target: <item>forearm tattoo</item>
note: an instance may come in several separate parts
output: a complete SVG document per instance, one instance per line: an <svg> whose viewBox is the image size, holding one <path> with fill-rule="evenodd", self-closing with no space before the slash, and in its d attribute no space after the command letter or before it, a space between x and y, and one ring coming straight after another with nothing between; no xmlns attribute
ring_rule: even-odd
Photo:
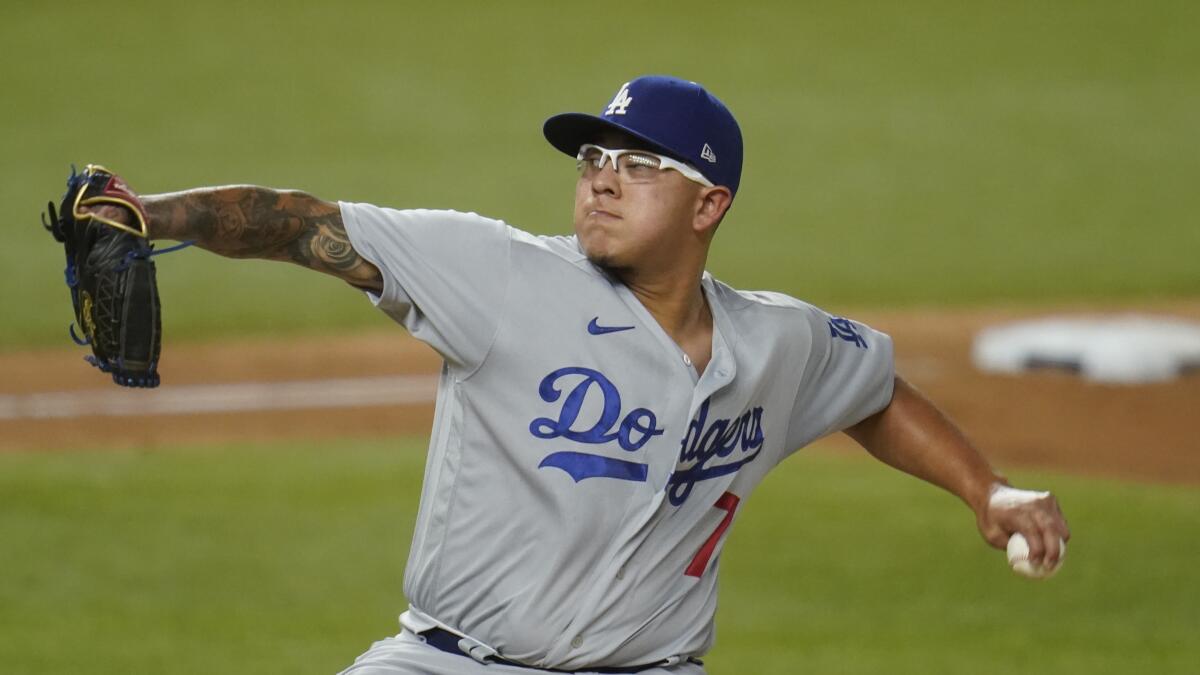
<svg viewBox="0 0 1200 675"><path fill-rule="evenodd" d="M194 241L198 246L222 255L238 258L260 258L289 261L339 277L356 286L376 290L382 289L382 278L377 268L360 256L351 246L338 206L299 191L282 191L250 186L213 187L143 197L149 218L151 237Z"/></svg>

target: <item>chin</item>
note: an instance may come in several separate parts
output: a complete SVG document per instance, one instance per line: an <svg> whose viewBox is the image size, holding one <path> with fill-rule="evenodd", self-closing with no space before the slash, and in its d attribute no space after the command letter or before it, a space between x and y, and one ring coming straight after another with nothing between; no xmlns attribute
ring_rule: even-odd
<svg viewBox="0 0 1200 675"><path fill-rule="evenodd" d="M590 263L608 272L618 267L612 253L604 250L599 250L594 246L588 246L586 242L581 239L580 241L581 249Z"/></svg>
<svg viewBox="0 0 1200 675"><path fill-rule="evenodd" d="M596 254L585 251L587 259L595 266L607 269L613 266L612 256L605 254Z"/></svg>
<svg viewBox="0 0 1200 675"><path fill-rule="evenodd" d="M612 264L612 254L593 245L588 245L588 242L580 238L580 248L590 262L596 266L606 267Z"/></svg>
<svg viewBox="0 0 1200 675"><path fill-rule="evenodd" d="M622 279L631 268L618 262L611 255L593 254L587 253L587 258L594 266L611 275Z"/></svg>
<svg viewBox="0 0 1200 675"><path fill-rule="evenodd" d="M619 252L614 250L613 241L606 233L597 231L593 229L589 231L581 231L577 229L577 235L581 250L592 264L611 273L616 273L628 267L628 262L621 259Z"/></svg>

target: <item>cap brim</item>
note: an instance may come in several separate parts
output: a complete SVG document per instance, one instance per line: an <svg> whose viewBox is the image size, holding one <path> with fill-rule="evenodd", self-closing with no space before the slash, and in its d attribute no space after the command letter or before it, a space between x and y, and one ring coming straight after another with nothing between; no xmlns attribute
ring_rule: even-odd
<svg viewBox="0 0 1200 675"><path fill-rule="evenodd" d="M630 129L609 119L584 113L562 113L548 118L543 125L543 134L552 146L571 157L577 156L580 147L585 144L597 142L605 131L616 131L633 137L645 144L646 149L679 159L677 153Z"/></svg>

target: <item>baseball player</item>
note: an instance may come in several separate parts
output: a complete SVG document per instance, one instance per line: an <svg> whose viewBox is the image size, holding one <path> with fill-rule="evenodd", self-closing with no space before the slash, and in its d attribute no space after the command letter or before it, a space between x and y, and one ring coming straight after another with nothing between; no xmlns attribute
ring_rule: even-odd
<svg viewBox="0 0 1200 675"><path fill-rule="evenodd" d="M886 335L783 294L735 290L704 271L709 248L739 189L743 153L740 127L724 104L698 84L670 77L646 76L625 83L597 115L567 112L547 119L543 133L554 147L577 160L573 236L538 236L470 212L386 209L368 204L326 202L304 193L243 186L198 189L143 198L152 237L186 240L223 255L287 260L336 276L365 291L371 302L445 357L420 506L403 586L410 605L400 618L402 632L376 643L344 672L354 675L571 672L703 674L701 659L713 643L719 557L730 527L765 474L794 451L834 431L845 431L880 460L956 494L972 509L985 540L999 548L1018 531L1028 539L1034 563L1055 566L1069 531L1053 495L1012 489L942 414L894 372L892 342Z"/></svg>

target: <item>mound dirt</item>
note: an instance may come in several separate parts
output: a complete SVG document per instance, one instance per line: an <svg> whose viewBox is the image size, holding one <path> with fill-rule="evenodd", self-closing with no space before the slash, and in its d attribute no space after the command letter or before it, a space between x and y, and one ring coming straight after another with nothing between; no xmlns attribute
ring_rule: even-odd
<svg viewBox="0 0 1200 675"><path fill-rule="evenodd" d="M898 371L955 419L999 469L1044 468L1087 474L1176 483L1200 483L1200 444L1191 419L1200 413L1200 373L1163 383L1119 386L1088 383L1069 373L1049 371L1012 376L982 373L970 364L971 341L980 329L1003 322L1049 315L1096 314L1102 307L1074 307L1052 310L993 309L964 311L924 310L857 312L850 315L894 336ZM325 408L317 399L311 408L111 417L96 415L34 419L26 417L0 419L0 450L135 447L149 449L173 445L244 440L309 440L337 437L376 437L397 434L426 435L432 424L432 401L413 404ZM398 329L384 333L289 340L243 340L197 345L168 345L161 369L165 387L220 383L277 382L391 375L436 375L441 363L436 353ZM0 354L0 371L9 374L0 388L0 396L12 399L40 392L73 392L104 397L117 390L106 377L82 363L82 350L54 350ZM1102 309L1200 319L1200 301ZM839 434L825 444L842 450L855 446Z"/></svg>

